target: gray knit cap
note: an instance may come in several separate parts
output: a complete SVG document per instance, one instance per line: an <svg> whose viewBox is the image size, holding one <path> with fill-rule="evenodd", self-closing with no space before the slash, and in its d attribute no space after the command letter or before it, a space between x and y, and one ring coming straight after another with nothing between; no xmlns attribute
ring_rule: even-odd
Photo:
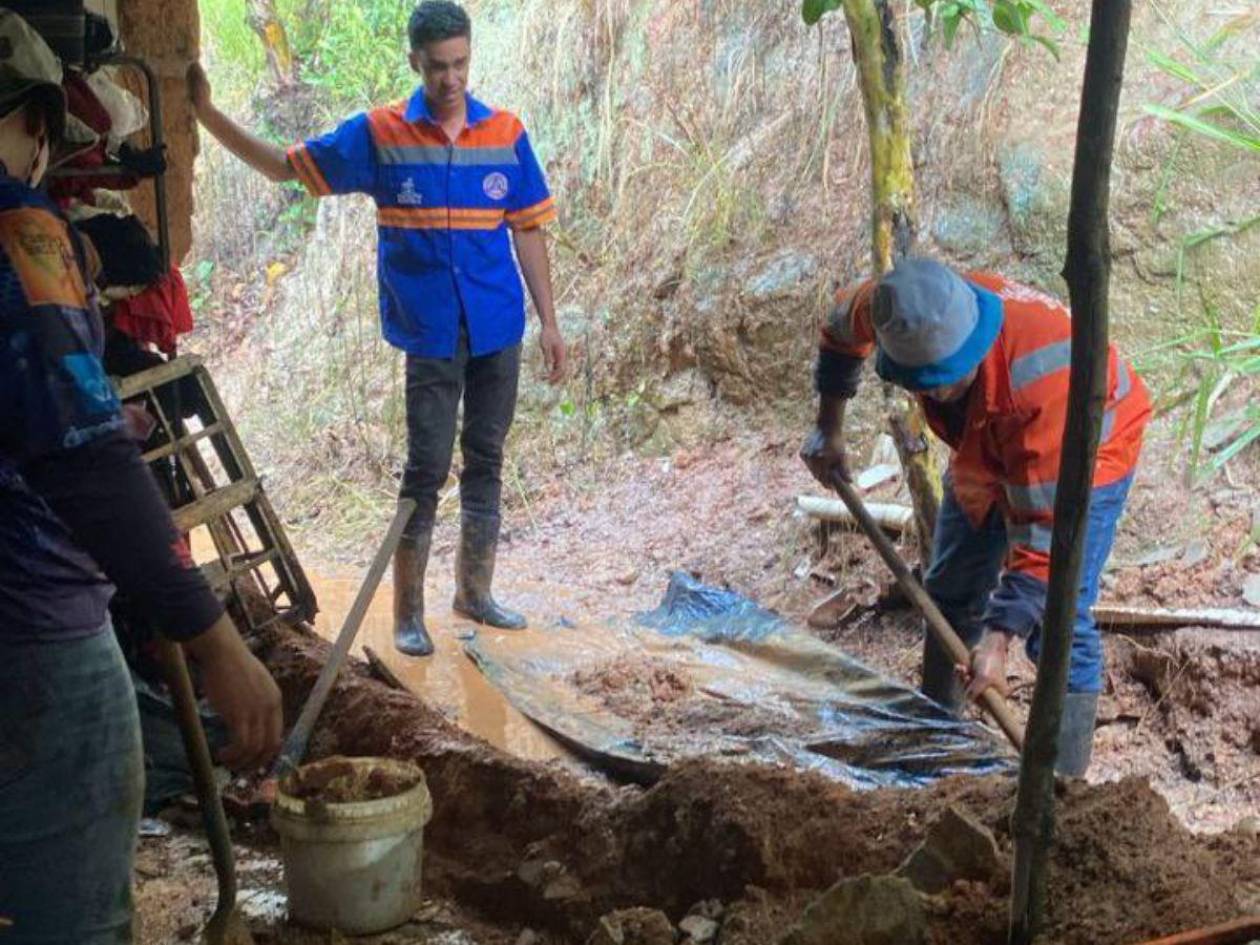
<svg viewBox="0 0 1260 945"><path fill-rule="evenodd" d="M946 265L927 258L907 257L898 262L894 269L881 279L874 293L872 320L880 351L879 366L880 375L914 391L956 382L967 375L985 356L993 342L1001 323L1000 304L994 314L982 309L976 290Z"/></svg>

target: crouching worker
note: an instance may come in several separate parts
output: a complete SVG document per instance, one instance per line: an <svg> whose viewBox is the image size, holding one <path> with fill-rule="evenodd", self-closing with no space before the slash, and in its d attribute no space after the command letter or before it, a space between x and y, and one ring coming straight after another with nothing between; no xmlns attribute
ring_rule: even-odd
<svg viewBox="0 0 1260 945"><path fill-rule="evenodd" d="M116 945L132 941L131 869L143 796L143 763L137 707L129 674L109 624L107 605L115 587L127 593L170 638L180 641L198 666L206 696L228 725L232 740L221 761L238 768L258 767L276 752L281 734L280 694L272 678L248 649L188 556L153 479L125 430L119 404L101 367L102 323L85 275L81 247L54 205L35 190L66 120L59 63L41 38L17 15L0 9L0 921L0 940L13 945Z"/></svg>
<svg viewBox="0 0 1260 945"><path fill-rule="evenodd" d="M849 479L844 436L845 405L855 395L864 359L875 353L878 376L917 395L932 430L952 451L925 588L972 653L970 666L960 669L929 634L924 641L922 692L953 711L991 686L1005 693L1007 654L1012 638L1021 638L1032 661L1037 662L1048 579L1053 510L1068 399L1071 324L1068 309L1045 294L989 273L960 274L933 260L908 257L886 276L843 289L823 330L816 375L820 401L817 426L802 449L802 458L824 486L838 476ZM1091 610L1132 481L1151 407L1143 382L1113 349L1109 353L1108 393L1096 465L1057 764L1060 774L1082 776L1088 767L1103 667L1102 641Z"/></svg>

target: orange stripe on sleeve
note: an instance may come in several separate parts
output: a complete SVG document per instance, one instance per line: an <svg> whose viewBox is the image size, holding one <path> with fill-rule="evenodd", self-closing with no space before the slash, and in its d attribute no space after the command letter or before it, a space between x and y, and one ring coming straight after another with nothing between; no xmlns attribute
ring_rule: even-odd
<svg viewBox="0 0 1260 945"><path fill-rule="evenodd" d="M287 153L288 160L299 180L313 196L319 197L331 195L332 191L306 147L300 144L291 147Z"/></svg>
<svg viewBox="0 0 1260 945"><path fill-rule="evenodd" d="M532 206L519 211L507 213L506 218L508 223L513 229L522 230L535 228L553 222L557 219L557 212L552 198L548 198Z"/></svg>

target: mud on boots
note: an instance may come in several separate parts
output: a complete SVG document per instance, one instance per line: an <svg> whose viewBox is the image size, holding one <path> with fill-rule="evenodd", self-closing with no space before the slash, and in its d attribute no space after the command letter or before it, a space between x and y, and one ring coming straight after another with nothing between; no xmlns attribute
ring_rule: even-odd
<svg viewBox="0 0 1260 945"><path fill-rule="evenodd" d="M435 649L425 625L424 580L431 546L433 525L416 527L413 522L404 533L394 557L394 644L396 649L405 655L420 657L431 655Z"/></svg>
<svg viewBox="0 0 1260 945"><path fill-rule="evenodd" d="M524 629L528 624L524 615L500 606L494 599L491 592L500 527L500 516L491 514L481 514L464 511L461 521L461 537L456 558L456 574L457 588L452 607L456 613L478 623L501 629L514 630Z"/></svg>

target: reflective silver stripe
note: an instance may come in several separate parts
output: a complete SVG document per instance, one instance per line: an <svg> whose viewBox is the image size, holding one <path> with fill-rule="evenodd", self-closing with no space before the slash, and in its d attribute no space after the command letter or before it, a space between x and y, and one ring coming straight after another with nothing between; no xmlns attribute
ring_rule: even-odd
<svg viewBox="0 0 1260 945"><path fill-rule="evenodd" d="M391 165L430 165L483 166L518 165L519 161L513 147L455 148L444 146L393 146L377 148L380 163Z"/></svg>
<svg viewBox="0 0 1260 945"><path fill-rule="evenodd" d="M1107 443L1110 439L1114 431L1116 416L1115 408L1106 410L1102 420L1099 444Z"/></svg>
<svg viewBox="0 0 1260 945"><path fill-rule="evenodd" d="M1052 512L1057 489L1057 481L1048 481L1027 485L1006 485L1006 492L1009 502L1014 509L1024 512Z"/></svg>
<svg viewBox="0 0 1260 945"><path fill-rule="evenodd" d="M1124 361L1118 361L1118 367L1119 373L1115 393L1111 401L1112 406L1105 411L1102 421L1100 437L1100 443L1107 443L1113 434L1116 420L1116 412L1119 404L1132 390L1132 380L1129 367Z"/></svg>
<svg viewBox="0 0 1260 945"><path fill-rule="evenodd" d="M1042 553L1050 554L1052 530L1050 526L1037 523L1020 523L1018 524L1009 524L1007 528L1008 538L1011 544L1023 546Z"/></svg>
<svg viewBox="0 0 1260 945"><path fill-rule="evenodd" d="M1129 365L1122 361L1118 361L1118 367L1119 375L1117 379L1117 385L1113 399L1113 403L1117 403L1125 398L1130 392L1132 388L1132 382Z"/></svg>
<svg viewBox="0 0 1260 945"><path fill-rule="evenodd" d="M1070 363L1071 341L1066 340L1050 344L1014 360L1011 365L1012 388L1017 391L1047 376L1069 367Z"/></svg>

